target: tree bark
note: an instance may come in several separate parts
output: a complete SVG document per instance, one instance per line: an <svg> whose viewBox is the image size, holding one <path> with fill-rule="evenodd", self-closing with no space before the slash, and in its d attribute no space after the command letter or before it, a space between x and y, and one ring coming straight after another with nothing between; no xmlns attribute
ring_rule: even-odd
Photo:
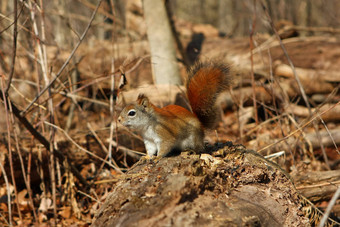
<svg viewBox="0 0 340 227"><path fill-rule="evenodd" d="M168 17L166 11L164 1L158 0L144 0L143 9L144 7L144 14L147 26L147 32L150 48L153 74L155 83L160 84L181 84L181 80L177 63L176 56L176 52L174 39L172 34Z"/></svg>
<svg viewBox="0 0 340 227"><path fill-rule="evenodd" d="M248 151L242 146L234 146L229 144L218 151L197 155L190 155L185 152L178 156L138 162L125 176L119 179L112 193L107 197L106 201L97 212L92 226L309 226L309 220L304 215L300 197L288 176L275 164L266 160L254 152Z"/></svg>
<svg viewBox="0 0 340 227"><path fill-rule="evenodd" d="M332 197L335 192L340 185L340 170L334 170L330 171L324 171L316 172L318 171L303 173L296 172L292 177L297 186L297 190L304 196L312 202L329 201Z"/></svg>

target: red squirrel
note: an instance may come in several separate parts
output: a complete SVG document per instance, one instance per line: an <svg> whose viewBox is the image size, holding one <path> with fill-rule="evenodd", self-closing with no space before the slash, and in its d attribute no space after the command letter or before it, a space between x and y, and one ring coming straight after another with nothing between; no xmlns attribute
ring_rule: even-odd
<svg viewBox="0 0 340 227"><path fill-rule="evenodd" d="M139 95L135 104L131 104L125 107L120 114L117 120L126 127L140 131L143 137L148 156L151 157L155 155L162 157L167 156L173 152L177 151L192 150L199 153L204 150L204 129L209 129L215 126L219 113L219 109L216 103L217 98L220 93L230 88L232 80L229 70L229 67L223 64L215 63L204 63L198 62L189 71L186 83L187 93L192 112L178 105L169 105L162 108L159 108L152 104L144 94Z"/></svg>

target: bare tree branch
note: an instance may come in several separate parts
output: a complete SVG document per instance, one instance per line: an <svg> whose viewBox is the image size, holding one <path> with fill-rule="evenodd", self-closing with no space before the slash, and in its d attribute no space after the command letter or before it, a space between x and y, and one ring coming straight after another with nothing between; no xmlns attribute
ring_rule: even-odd
<svg viewBox="0 0 340 227"><path fill-rule="evenodd" d="M92 15L90 20L86 28L83 33L78 42L67 59L62 66L56 75L44 89L36 96L30 104L26 107L24 111L21 112L21 116L24 116L25 114L32 105L38 100L41 95L45 93L48 89L59 77L63 71L69 63L71 59L74 55L76 51L82 42L86 35L89 29L90 28L95 16L102 1L103 0L99 0L99 1L95 10Z"/></svg>
<svg viewBox="0 0 340 227"><path fill-rule="evenodd" d="M296 72L295 67L291 59L288 54L287 50L283 44L279 34L275 27L271 17L269 15L268 11L263 2L261 2L263 10L265 13L274 32L278 40L286 58L293 72L294 77L297 83L301 93L303 99L308 109L310 116L314 115L313 114L311 110L311 107L308 100L306 93L300 80ZM321 141L321 137L319 131L319 130L315 121L313 121L313 125L316 132L317 137L320 143L322 152L323 154L324 160L328 168L329 169L330 169L330 165L327 157L325 149Z"/></svg>
<svg viewBox="0 0 340 227"><path fill-rule="evenodd" d="M14 7L14 21L13 38L13 42L12 57L11 70L9 74L9 76L5 90L5 95L7 96L9 88L10 88L11 82L14 74L15 62L16 57L17 41L17 5L17 0L15 0L13 1Z"/></svg>
<svg viewBox="0 0 340 227"><path fill-rule="evenodd" d="M23 116L21 116L20 111L11 101L11 106L13 113L16 117L24 126L33 136L36 139L45 147L45 149L51 152L50 148L50 144L46 138L32 126L30 122ZM87 187L88 185L87 181L83 178L79 172L73 165L70 159L65 157L63 153L56 149L54 151L56 156L61 164L63 164L63 161L66 159L69 164L71 168L71 172L75 175L82 184ZM1 99L4 100L4 96L0 96ZM7 108L9 108L8 105Z"/></svg>

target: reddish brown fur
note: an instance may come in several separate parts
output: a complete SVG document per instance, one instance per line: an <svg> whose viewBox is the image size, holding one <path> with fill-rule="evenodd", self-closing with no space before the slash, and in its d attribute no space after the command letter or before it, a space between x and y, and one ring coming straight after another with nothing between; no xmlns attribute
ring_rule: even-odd
<svg viewBox="0 0 340 227"><path fill-rule="evenodd" d="M219 112L216 106L216 100L219 94L230 87L231 80L229 76L229 69L225 66L221 64L206 64L198 63L192 69L189 75L187 83L187 93L193 113L182 107L175 105L171 105L161 108L154 106L145 95L139 95L136 104L130 105L123 109L118 120L124 125L141 131L143 136L147 152L150 156L154 155L165 156L173 151L191 149L199 153L203 151L204 147L204 128L210 128L214 126Z"/></svg>
<svg viewBox="0 0 340 227"><path fill-rule="evenodd" d="M195 117L195 115L186 109L180 106L174 105L169 105L162 108L157 108L157 112L162 115L168 117L177 117L182 118L191 117Z"/></svg>
<svg viewBox="0 0 340 227"><path fill-rule="evenodd" d="M193 111L199 119L205 128L210 128L214 126L217 118L218 109L216 109L216 100L219 94L229 88L231 84L231 78L229 75L229 68L222 64L210 63L197 63L191 70L189 73L190 74L187 82L187 93L189 101Z"/></svg>
<svg viewBox="0 0 340 227"><path fill-rule="evenodd" d="M158 120L160 127L156 127L158 131L159 129L159 133L163 135L167 134L169 135L176 135L173 137L176 137L182 133L187 134L186 136L191 133L196 135L198 131L201 131L203 136L203 130L202 126L200 122L193 113L184 108L180 106L174 105L169 105L162 108L158 108L154 106L154 111L158 116ZM191 131L195 128L195 132ZM169 138L171 137L166 137Z"/></svg>

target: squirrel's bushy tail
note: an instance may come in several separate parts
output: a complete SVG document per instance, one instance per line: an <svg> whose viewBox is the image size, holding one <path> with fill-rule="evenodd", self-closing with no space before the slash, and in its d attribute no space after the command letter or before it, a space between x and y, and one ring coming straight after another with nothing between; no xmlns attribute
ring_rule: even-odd
<svg viewBox="0 0 340 227"><path fill-rule="evenodd" d="M216 105L216 101L219 94L228 89L229 89L232 83L232 77L230 74L230 70L228 66L224 64L220 63L206 63L198 62L188 71L188 79L186 84L188 97L192 110L196 115L202 124L204 128L213 128L215 125L218 118L219 109Z"/></svg>

